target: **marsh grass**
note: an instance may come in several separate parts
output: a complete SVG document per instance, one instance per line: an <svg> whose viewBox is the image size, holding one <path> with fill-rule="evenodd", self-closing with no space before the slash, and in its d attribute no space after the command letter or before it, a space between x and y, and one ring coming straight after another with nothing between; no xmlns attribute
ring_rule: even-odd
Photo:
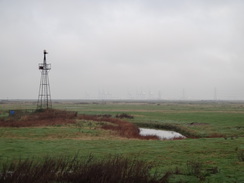
<svg viewBox="0 0 244 183"><path fill-rule="evenodd" d="M199 137L209 137L212 135L219 138L202 138L192 139L188 138L180 141L158 141L152 140L148 141L122 138L118 138L113 134L109 135L110 131L100 130L94 126L89 126L90 119L80 127L74 123L67 126L60 124L55 124L51 127L26 128L0 128L0 163L6 160L14 159L16 161L19 157L26 158L34 156L42 157L49 153L54 156L67 155L71 155L78 151L82 151L85 155L92 153L98 158L102 159L104 155L111 154L122 154L130 157L136 154L140 154L139 158L146 161L155 161L159 162L161 177L164 177L165 182L184 183L189 182L200 182L200 179L195 175L187 170L187 162L197 158L203 165L199 174L205 176L205 182L244 182L243 167L243 154L240 149L236 150L236 147L242 148L244 137L243 125L244 117L244 104L239 104L223 103L209 104L205 103L201 104L174 103L146 104L113 104L109 103L105 104L54 104L55 107L62 109L66 106L70 107L70 110L76 111L80 114L98 115L102 115L106 114L114 116L121 113L127 113L135 118L126 120L137 124L144 123L148 123L167 124L171 129L173 125L181 128ZM89 137L90 134L98 135L98 138ZM106 122L100 121L101 125L106 124ZM172 169L166 176L169 168ZM167 128L166 126L158 128Z"/></svg>
<svg viewBox="0 0 244 183"><path fill-rule="evenodd" d="M59 183L59 182L74 183L82 182L89 183L155 183L166 183L176 181L177 176L180 176L186 180L190 177L193 180L199 180L196 182L201 182L205 181L207 177L218 173L218 171L212 172L214 171L209 172L204 166L202 162L193 160L194 161L187 161L186 166L181 168L177 167L173 170L160 171L157 166L163 166L155 162L149 161L144 161L134 157L129 158L124 156L116 155L111 155L102 159L98 159L91 155L83 157L77 155L73 157L63 156L54 158L54 157L47 156L43 159L34 159L36 158L7 162L3 163L0 169L0 183L34 183L52 182ZM184 171L185 168L188 171Z"/></svg>
<svg viewBox="0 0 244 183"><path fill-rule="evenodd" d="M119 156L111 156L108 158L101 160L96 159L92 156L90 156L85 159L81 159L76 156L73 158L64 157L56 158L47 157L42 161L36 161L33 159L20 160L16 162L7 163L2 165L2 169L0 175L0 183L9 182L7 183L12 183L16 182L21 183L30 183L37 182L35 183L52 182L61 182L74 183L78 182L95 183L112 183L116 182L127 183L141 182L148 183L159 183L159 178L156 172L152 173L153 163L149 162L142 161L137 159L129 159L125 157Z"/></svg>
<svg viewBox="0 0 244 183"><path fill-rule="evenodd" d="M237 158L240 162L244 162L244 149L239 149L237 148L236 150L237 154Z"/></svg>
<svg viewBox="0 0 244 183"><path fill-rule="evenodd" d="M134 124L127 121L122 120L115 118L111 118L111 116L107 117L107 115L86 115L82 114L84 115L79 115L79 119L85 120L89 120L99 122L109 122L101 127L103 128L103 129L115 131L122 137L128 138L132 138L148 140L151 139L158 140L159 138L155 135L142 136L141 137L139 128ZM109 123L111 124L108 124Z"/></svg>
<svg viewBox="0 0 244 183"><path fill-rule="evenodd" d="M156 112L152 111L144 112L136 112L131 115L135 116L135 120L130 120L140 126L140 123L151 123L149 122L157 123L177 125L194 132L197 136L202 137L220 137L229 136L227 137L234 136L244 136L243 124L244 118L244 114L242 111L238 111L234 112L235 111L225 109L225 111L208 111L205 109L201 111L180 111L175 110L169 111Z"/></svg>
<svg viewBox="0 0 244 183"><path fill-rule="evenodd" d="M148 162L154 162L159 169L158 171L162 178L169 171L173 173L169 175L169 179L173 182L178 182L172 180L182 180L182 182L199 182L200 178L197 177L198 171L188 171L187 166L188 161L192 163L189 166L195 167L193 160L197 160L196 163L202 163L202 167L200 169L201 174L205 180L212 180L209 182L218 182L231 181L230 177L234 177L240 182L244 179L242 169L244 163L237 159L237 153L235 148L239 146L243 141L243 139L226 140L222 138L210 138L206 139L189 139L178 141L161 141L121 140L80 140L58 139L54 140L30 139L0 139L0 165L7 161L7 165L12 162L18 162L19 157L23 162L25 159L34 160L29 157L38 156L33 162L43 162L42 157L46 157L48 155L52 155L56 157L61 157L70 156L81 151L83 156L88 157L92 153L97 160L105 160L107 156L115 154L120 155L124 155L130 159L136 157L140 160ZM221 172L213 173L210 173L218 171L219 168ZM84 159L80 162L87 162ZM180 167L177 169L174 167Z"/></svg>
<svg viewBox="0 0 244 183"><path fill-rule="evenodd" d="M119 135L114 134L109 131L104 130L100 128L100 124L93 121L91 126L86 126L86 122L82 126L74 124L68 125L47 126L45 127L38 127L12 128L0 128L0 138L22 139L33 139L52 140L71 139L84 139L82 140L89 139L108 139L112 137L115 139L118 138ZM81 121L80 124L82 124Z"/></svg>

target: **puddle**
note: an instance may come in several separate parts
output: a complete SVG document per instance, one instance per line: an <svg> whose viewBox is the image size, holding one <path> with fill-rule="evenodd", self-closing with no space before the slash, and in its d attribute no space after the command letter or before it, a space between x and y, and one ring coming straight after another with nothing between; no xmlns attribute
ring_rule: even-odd
<svg viewBox="0 0 244 183"><path fill-rule="evenodd" d="M167 139L171 140L169 139L180 138L187 138L179 133L173 131L159 130L153 129L143 128L139 128L140 130L140 135L145 136L150 135L154 135L158 136L161 139Z"/></svg>

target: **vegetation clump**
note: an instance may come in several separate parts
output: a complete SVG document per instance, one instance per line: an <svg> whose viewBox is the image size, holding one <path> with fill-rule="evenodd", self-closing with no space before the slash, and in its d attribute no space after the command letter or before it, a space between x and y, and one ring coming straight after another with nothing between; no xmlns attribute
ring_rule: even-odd
<svg viewBox="0 0 244 183"><path fill-rule="evenodd" d="M237 150L237 157L240 162L244 162L244 149L239 149L237 148L236 152Z"/></svg>
<svg viewBox="0 0 244 183"><path fill-rule="evenodd" d="M150 139L158 140L159 139L158 137L154 135L142 136L140 135L140 131L138 127L134 124L129 122L114 118L94 115L81 115L80 114L79 119L96 121L101 122L103 121L111 123L112 124L104 124L102 127L103 129L117 131L120 136L128 138L147 139L147 140Z"/></svg>
<svg viewBox="0 0 244 183"><path fill-rule="evenodd" d="M118 114L114 117L122 119L123 118L131 119L135 118L131 115L124 113L120 114Z"/></svg>
<svg viewBox="0 0 244 183"><path fill-rule="evenodd" d="M0 127L25 127L38 126L42 126L64 124L75 123L75 119L77 116L77 112L66 111L64 110L51 109L47 109L45 110L38 110L32 113L24 113L21 115L14 115L7 118L4 118L0 119Z"/></svg>
<svg viewBox="0 0 244 183"><path fill-rule="evenodd" d="M112 183L116 182L127 183L134 183L138 182L151 183L159 183L159 179L156 175L156 173L152 174L151 170L154 167L152 163L143 161L136 159L129 159L124 157L118 156L113 156L109 158L100 160L97 160L90 156L86 159L82 160L77 157L71 158L73 159L63 157L57 158L46 157L43 162L38 162L29 159L25 160L19 160L18 162L14 162L1 166L2 170L0 174L0 183L8 182L9 183L30 183L57 182L76 183L80 182L93 183Z"/></svg>
<svg viewBox="0 0 244 183"><path fill-rule="evenodd" d="M186 166L186 171L184 171L184 167L180 168L176 166L175 170L170 170L163 172L159 171L157 162L145 161L134 158L129 158L122 156L116 155L101 159L96 159L91 155L86 158L76 156L72 158L68 157L60 157L56 158L50 157L46 157L42 160L28 159L10 162L2 164L0 174L0 183L8 182L9 183L34 183L53 182L62 183L60 182L73 183L85 182L88 183L112 183L116 182L125 183L137 183L141 182L146 183L166 183L177 180L177 176L180 176L182 181L188 177L193 177L193 180L204 182L210 175L219 173L218 167L204 168L203 163L199 161L187 161Z"/></svg>

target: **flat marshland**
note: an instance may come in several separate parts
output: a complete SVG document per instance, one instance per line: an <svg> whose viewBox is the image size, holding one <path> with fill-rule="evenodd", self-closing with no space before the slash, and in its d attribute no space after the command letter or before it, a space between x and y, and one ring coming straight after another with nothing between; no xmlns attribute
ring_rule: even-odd
<svg viewBox="0 0 244 183"><path fill-rule="evenodd" d="M70 120L65 121L63 117L59 119L49 118L45 119L45 125L42 123L34 125L19 126L16 124L29 123L36 123L34 116L28 120L28 116L24 115L16 119L8 119L8 110L13 109L35 109L35 104L30 102L22 103L7 103L1 104L0 111L1 118L5 120L4 124L8 123L13 125L7 125L0 127L0 164L5 165L20 160L33 159L36 161L44 161L47 156L50 158L79 156L84 157L92 156L98 159L108 158L110 156L122 156L125 158L136 158L145 162L152 162L160 175L165 177L160 181L171 182L244 182L244 103L240 102L133 102L90 102L68 101L53 102L53 108L68 111L73 111L77 112L77 117ZM120 131L113 130L112 126L120 125L121 120L123 123L134 124L140 127L173 130L179 132L187 137L186 139L164 140L146 139L140 139L134 136L125 136L121 135ZM113 120L122 114L127 117L117 120ZM96 116L96 118L88 118L87 116ZM105 117L107 118L98 118L99 116ZM110 126L110 128L105 128L105 126ZM18 121L15 125L15 120Z"/></svg>

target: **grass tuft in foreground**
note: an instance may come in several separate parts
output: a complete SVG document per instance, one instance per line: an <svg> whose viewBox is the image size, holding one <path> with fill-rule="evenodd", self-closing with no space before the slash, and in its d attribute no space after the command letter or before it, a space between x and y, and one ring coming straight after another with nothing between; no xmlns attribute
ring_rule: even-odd
<svg viewBox="0 0 244 183"><path fill-rule="evenodd" d="M206 168L201 161L187 161L186 166L186 172L183 167L176 167L175 170L169 170L164 172L160 172L155 162L151 162L140 160L136 158L128 158L116 155L101 159L96 159L90 155L86 159L76 156L72 158L68 157L58 157L60 158L47 157L40 161L40 159L29 159L14 161L2 164L0 168L0 183L6 183L4 182L13 183L17 182L20 183L32 183L55 182L76 183L80 182L93 183L112 183L116 182L123 183L136 183L140 182L147 183L168 183L169 181L186 180L190 178L192 181L205 182L209 176L219 173L218 167Z"/></svg>
<svg viewBox="0 0 244 183"><path fill-rule="evenodd" d="M237 153L237 157L240 162L244 162L244 150L242 149L237 149L239 148L236 149Z"/></svg>
<svg viewBox="0 0 244 183"><path fill-rule="evenodd" d="M79 182L100 183L104 182L108 183L113 182L129 183L138 182L151 183L155 183L159 182L156 173L151 175L151 170L153 167L152 163L139 160L135 159L130 159L123 157L119 156L115 156L105 159L101 160L97 160L90 156L87 159L83 160L77 157L71 158L64 157L58 158L53 158L47 157L42 161L36 161L33 159L21 160L14 162L4 164L1 168L0 177L0 182L7 182L11 183L16 182L20 183L47 182L65 182L74 183Z"/></svg>

